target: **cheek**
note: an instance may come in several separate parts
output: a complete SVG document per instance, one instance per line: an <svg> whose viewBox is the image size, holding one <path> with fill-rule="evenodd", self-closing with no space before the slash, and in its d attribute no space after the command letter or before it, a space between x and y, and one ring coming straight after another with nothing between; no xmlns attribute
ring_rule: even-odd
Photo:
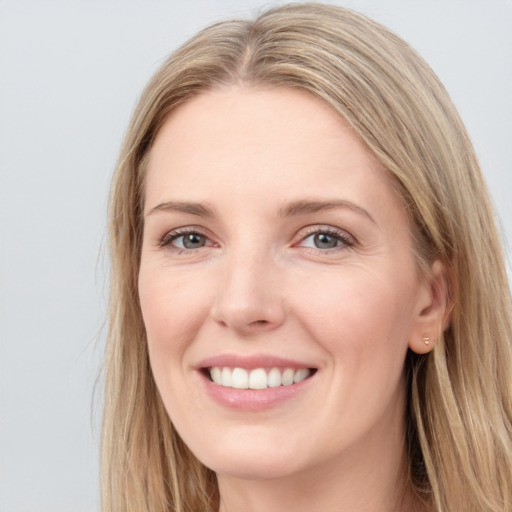
<svg viewBox="0 0 512 512"><path fill-rule="evenodd" d="M190 387L186 385L186 377L189 371L186 362L186 354L203 323L208 311L207 305L210 299L208 295L209 286L201 286L185 272L176 271L176 269L154 268L143 262L139 275L139 296L147 337L149 357L153 376L168 413L175 426L186 425L180 429L189 428L190 420L186 420L195 409L190 405L196 403Z"/></svg>
<svg viewBox="0 0 512 512"><path fill-rule="evenodd" d="M143 317L147 335L150 354L154 353L171 355L182 353L186 348L189 340L193 339L201 326L207 313L210 300L209 291L210 287L203 280L201 286L187 275L186 272L180 272L175 269L154 269L150 266L142 264L139 275L139 295Z"/></svg>
<svg viewBox="0 0 512 512"><path fill-rule="evenodd" d="M300 320L303 326L320 345L334 357L344 361L351 361L351 365L370 364L373 360L376 365L382 365L382 356L394 360L399 355L404 355L406 351L412 316L412 307L413 301L411 293L414 279L408 283L406 279L392 279L396 274L389 272L378 272L372 269L353 266L337 269L332 269L301 280L301 285L296 287L294 305L301 313L296 315Z"/></svg>
<svg viewBox="0 0 512 512"><path fill-rule="evenodd" d="M323 276L319 274L312 280L305 280L296 294L296 309L301 308L302 313L295 316L300 318L302 329L327 353L329 362L326 366L328 386L323 397L324 407L316 420L332 425L333 431L332 442L337 443L345 434L357 439L365 429L380 418L401 414L401 394L403 390L403 367L408 345L408 336L412 315L410 295L405 291L411 286L397 286L397 280L381 278L374 272L352 267L335 272L330 271ZM347 422L344 429L337 429L338 420L347 416L353 419Z"/></svg>

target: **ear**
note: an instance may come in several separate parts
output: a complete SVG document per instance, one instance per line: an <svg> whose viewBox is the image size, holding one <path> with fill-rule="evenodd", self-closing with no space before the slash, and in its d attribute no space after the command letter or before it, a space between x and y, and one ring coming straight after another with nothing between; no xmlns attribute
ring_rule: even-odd
<svg viewBox="0 0 512 512"><path fill-rule="evenodd" d="M409 340L409 348L416 353L423 354L430 352L436 344L441 333L448 327L450 320L451 299L450 296L450 273L445 264L437 259L432 265L430 274L426 276L420 285L413 323Z"/></svg>

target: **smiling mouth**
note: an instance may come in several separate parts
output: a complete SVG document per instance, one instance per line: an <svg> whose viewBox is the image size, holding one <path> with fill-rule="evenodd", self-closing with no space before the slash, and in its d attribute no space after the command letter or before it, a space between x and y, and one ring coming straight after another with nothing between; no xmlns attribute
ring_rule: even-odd
<svg viewBox="0 0 512 512"><path fill-rule="evenodd" d="M285 387L294 385L312 376L317 370L313 368L301 368L297 369L287 368L257 368L250 370L237 367L234 368L214 366L216 367L205 368L204 373L212 382L220 386L237 389L247 389L260 390L270 388Z"/></svg>

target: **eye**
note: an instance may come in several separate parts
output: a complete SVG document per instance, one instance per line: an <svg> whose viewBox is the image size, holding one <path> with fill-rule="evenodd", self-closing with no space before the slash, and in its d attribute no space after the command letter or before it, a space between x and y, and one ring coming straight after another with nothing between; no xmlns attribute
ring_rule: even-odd
<svg viewBox="0 0 512 512"><path fill-rule="evenodd" d="M345 247L349 247L354 245L354 240L346 233L340 230L330 229L318 229L303 238L299 245L299 246L309 248L321 250L330 250Z"/></svg>
<svg viewBox="0 0 512 512"><path fill-rule="evenodd" d="M330 234L326 233L318 233L309 236L307 240L311 239L311 242L314 247L321 249L330 249L338 246L340 242L336 237Z"/></svg>
<svg viewBox="0 0 512 512"><path fill-rule="evenodd" d="M178 248L185 249L197 249L206 245L207 240L205 236L198 233L189 233L187 234L178 236L171 241L171 244Z"/></svg>
<svg viewBox="0 0 512 512"><path fill-rule="evenodd" d="M177 230L169 233L163 238L159 244L162 247L166 246L170 248L177 249L178 251L199 249L206 246L212 245L207 236L199 232L192 230Z"/></svg>

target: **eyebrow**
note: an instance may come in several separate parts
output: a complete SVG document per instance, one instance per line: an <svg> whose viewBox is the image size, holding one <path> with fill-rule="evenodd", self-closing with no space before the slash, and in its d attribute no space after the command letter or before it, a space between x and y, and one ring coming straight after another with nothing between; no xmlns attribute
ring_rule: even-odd
<svg viewBox="0 0 512 512"><path fill-rule="evenodd" d="M367 210L350 201L340 199L328 200L303 199L286 204L279 211L279 215L284 217L289 216L303 215L328 210L337 209L339 208L348 209L356 213L361 214L366 217L375 224L377 223Z"/></svg>
<svg viewBox="0 0 512 512"><path fill-rule="evenodd" d="M286 217L304 215L329 210L341 208L353 211L366 217L375 224L377 223L367 210L350 201L341 199L329 200L303 199L284 204L277 213L282 217ZM147 212L146 216L162 211L167 212L178 212L185 213L202 217L215 217L215 212L213 208L203 203L187 201L166 201L152 208Z"/></svg>
<svg viewBox="0 0 512 512"><path fill-rule="evenodd" d="M148 211L146 215L147 216L159 211L172 212L177 212L186 213L203 217L214 217L214 210L202 203L185 201L168 201L159 204Z"/></svg>

